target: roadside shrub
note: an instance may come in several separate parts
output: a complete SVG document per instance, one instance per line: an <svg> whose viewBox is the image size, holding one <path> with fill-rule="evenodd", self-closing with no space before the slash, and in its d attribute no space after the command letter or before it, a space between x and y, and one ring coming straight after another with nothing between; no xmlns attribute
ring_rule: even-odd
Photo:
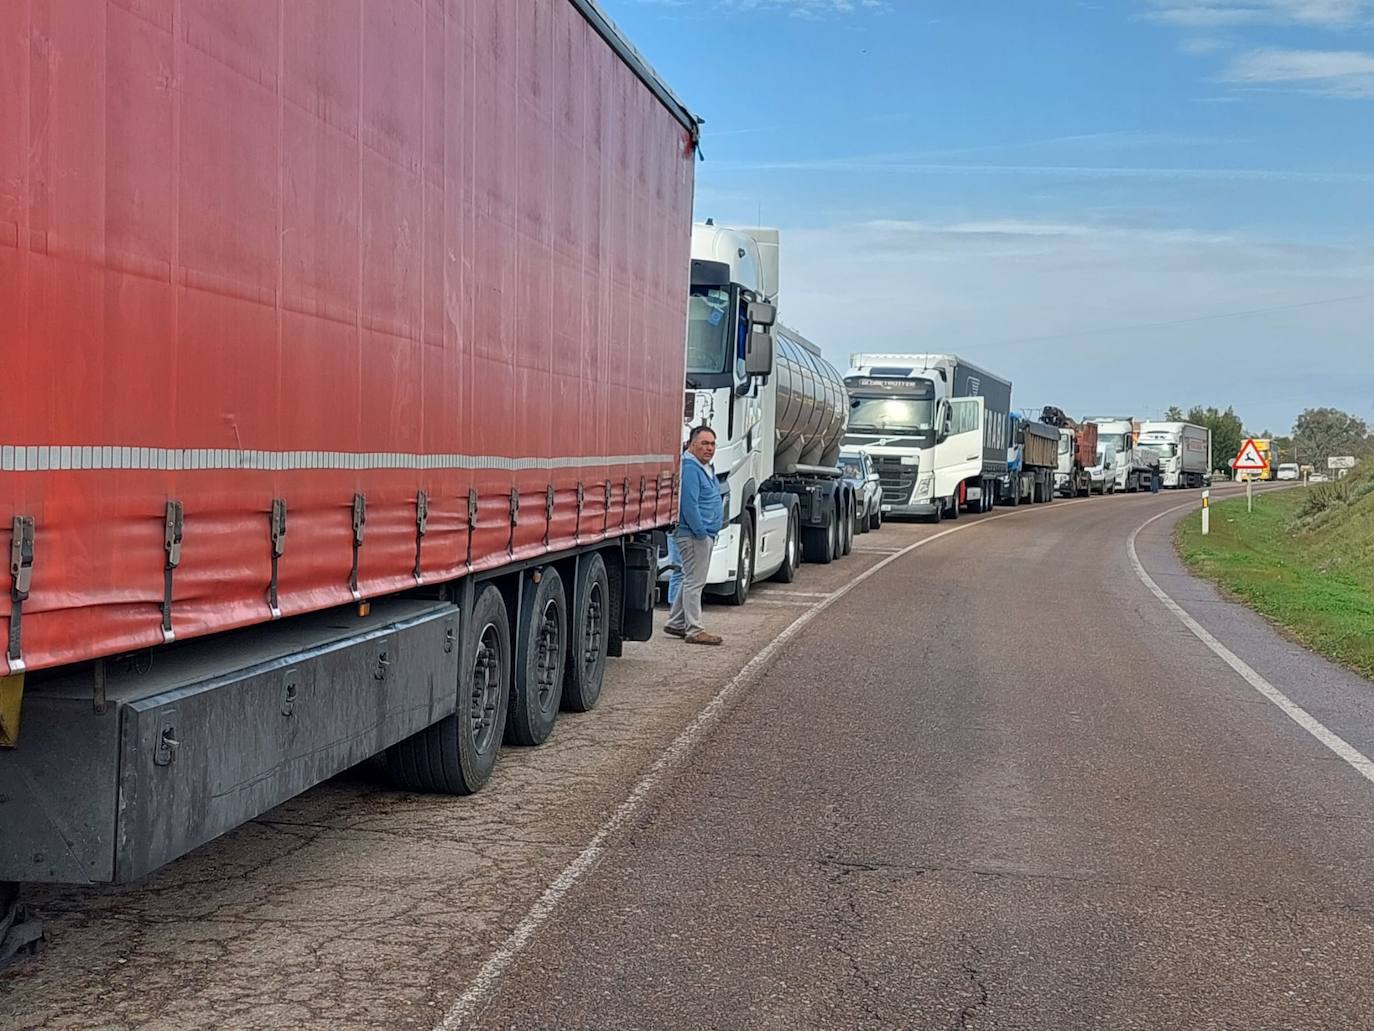
<svg viewBox="0 0 1374 1031"><path fill-rule="evenodd" d="M1351 493L1345 481L1338 481L1333 483L1313 485L1307 488L1307 496L1297 512L1297 516L1300 521L1314 517L1349 503L1351 499Z"/></svg>

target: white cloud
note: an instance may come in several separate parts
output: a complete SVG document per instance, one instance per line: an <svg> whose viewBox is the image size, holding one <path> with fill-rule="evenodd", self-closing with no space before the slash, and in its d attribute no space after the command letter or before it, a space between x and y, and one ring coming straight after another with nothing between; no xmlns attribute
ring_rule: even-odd
<svg viewBox="0 0 1374 1031"><path fill-rule="evenodd" d="M1374 369L1368 359L1374 313L1374 249L1290 244L1177 228L1046 221L1014 217L945 223L885 220L821 228L783 230L781 316L823 347L829 359L842 365L853 350L954 351L1014 380L1017 405L1058 404L1070 411L1128 408L1147 416L1175 403L1231 404L1249 421L1284 426L1314 398L1370 417Z"/></svg>
<svg viewBox="0 0 1374 1031"><path fill-rule="evenodd" d="M1188 37L1179 43L1179 52L1189 56L1205 56L1227 48L1229 44L1225 40L1212 37Z"/></svg>
<svg viewBox="0 0 1374 1031"><path fill-rule="evenodd" d="M1224 72L1223 78L1229 82L1248 85L1280 85L1338 96L1357 98L1374 97L1374 54L1355 51L1319 51L1270 48L1253 51L1235 58Z"/></svg>
<svg viewBox="0 0 1374 1031"><path fill-rule="evenodd" d="M1154 21L1191 29L1255 23L1291 24L1337 29L1374 23L1374 0L1148 0L1150 9L1147 16Z"/></svg>

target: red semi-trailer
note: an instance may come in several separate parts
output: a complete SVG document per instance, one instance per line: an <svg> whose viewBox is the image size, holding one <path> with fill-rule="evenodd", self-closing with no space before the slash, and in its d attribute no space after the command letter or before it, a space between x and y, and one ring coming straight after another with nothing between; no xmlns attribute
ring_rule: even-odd
<svg viewBox="0 0 1374 1031"><path fill-rule="evenodd" d="M592 1L259 0L228 2L14 0L0 6L0 548L10 561L0 609L0 882L132 880L351 765L381 752L404 787L468 793L486 781L502 739L530 745L547 737L559 708L589 709L597 700L606 655L652 632L653 532L675 519L696 121Z"/></svg>

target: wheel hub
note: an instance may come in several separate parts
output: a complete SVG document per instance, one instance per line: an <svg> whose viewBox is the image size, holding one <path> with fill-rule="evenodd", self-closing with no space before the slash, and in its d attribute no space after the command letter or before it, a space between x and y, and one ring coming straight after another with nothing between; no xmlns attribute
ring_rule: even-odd
<svg viewBox="0 0 1374 1031"><path fill-rule="evenodd" d="M555 602L551 601L545 606L538 634L536 666L536 678L539 701L542 709L547 709L555 689L558 670L558 660L562 650L561 634L558 619L558 609Z"/></svg>
<svg viewBox="0 0 1374 1031"><path fill-rule="evenodd" d="M591 590L585 615L582 645L582 659L583 669L589 673L594 669L600 657L603 630L602 597L600 585L596 583Z"/></svg>
<svg viewBox="0 0 1374 1031"><path fill-rule="evenodd" d="M490 623L483 629L475 657L471 697L472 729L472 738L477 751L484 751L491 741L495 728L495 714L499 706L502 683L499 642L496 627Z"/></svg>

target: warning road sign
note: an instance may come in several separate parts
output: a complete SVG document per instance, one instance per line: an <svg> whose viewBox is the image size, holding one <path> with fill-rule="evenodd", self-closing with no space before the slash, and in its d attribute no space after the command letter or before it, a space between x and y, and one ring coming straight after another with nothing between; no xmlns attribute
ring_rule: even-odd
<svg viewBox="0 0 1374 1031"><path fill-rule="evenodd" d="M1254 439L1247 439L1241 449L1233 465L1234 470L1238 472L1265 472L1268 467L1267 461L1257 446Z"/></svg>

